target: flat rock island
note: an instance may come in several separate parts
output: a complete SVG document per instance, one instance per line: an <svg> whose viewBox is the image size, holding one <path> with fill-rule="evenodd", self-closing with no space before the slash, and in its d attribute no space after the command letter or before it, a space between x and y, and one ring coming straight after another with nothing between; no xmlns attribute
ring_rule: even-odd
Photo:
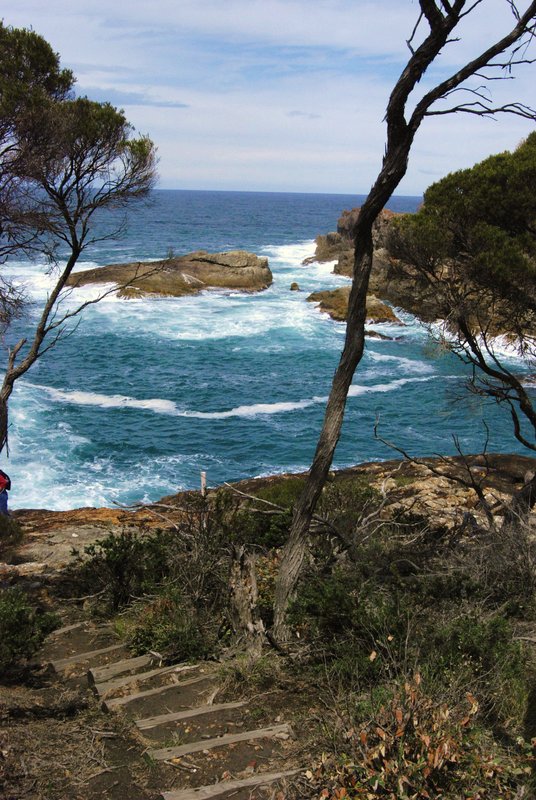
<svg viewBox="0 0 536 800"><path fill-rule="evenodd" d="M200 251L159 261L114 264L73 273L69 279L68 285L78 287L90 284L116 284L119 297L134 298L149 295L155 295L177 297L195 294L205 289L215 289L219 288L251 292L261 291L269 287L273 279L268 264L268 259L242 250L211 254L205 251Z"/></svg>

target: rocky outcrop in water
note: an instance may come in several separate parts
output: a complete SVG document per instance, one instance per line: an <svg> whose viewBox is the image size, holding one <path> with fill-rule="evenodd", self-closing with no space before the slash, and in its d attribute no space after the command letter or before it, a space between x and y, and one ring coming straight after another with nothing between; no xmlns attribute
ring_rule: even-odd
<svg viewBox="0 0 536 800"><path fill-rule="evenodd" d="M75 273L69 279L69 285L77 287L92 284L113 283L117 285L119 296L129 298L141 297L147 294L178 297L195 294L205 289L220 288L252 292L263 290L271 285L273 278L266 258L241 250L213 254L201 251L160 261L115 264Z"/></svg>
<svg viewBox="0 0 536 800"><path fill-rule="evenodd" d="M318 302L320 310L328 314L333 319L337 321L346 321L348 312L348 305L351 286L346 286L331 290L326 290L313 293L306 298L311 302ZM374 323L386 323L403 324L396 316L391 308L380 300L374 295L367 295L367 322Z"/></svg>

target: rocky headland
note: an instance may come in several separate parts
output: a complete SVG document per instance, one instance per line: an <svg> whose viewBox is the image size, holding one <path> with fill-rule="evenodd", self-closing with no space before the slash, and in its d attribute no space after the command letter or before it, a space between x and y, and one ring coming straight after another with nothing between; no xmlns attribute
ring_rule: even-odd
<svg viewBox="0 0 536 800"><path fill-rule="evenodd" d="M387 248L388 237L393 221L401 217L399 213L384 209L377 218L373 228L373 241L374 245L373 262L369 286L371 304L380 299L417 316L425 322L432 322L442 316L438 307L436 295L419 275L407 265L400 269L400 264L390 254ZM337 231L317 236L315 255L305 260L304 264L335 261L333 273L350 277L353 273L354 253L353 234L360 208L343 211L338 221ZM343 309L344 293L340 291L337 306ZM346 319L346 313L340 309L341 316L334 316L333 319Z"/></svg>
<svg viewBox="0 0 536 800"><path fill-rule="evenodd" d="M273 279L268 264L268 259L242 250L211 254L205 251L200 251L159 261L114 264L75 273L69 278L68 285L78 287L90 284L116 284L119 297L134 298L150 295L177 297L196 294L205 289L226 289L247 292L256 292L269 288Z"/></svg>
<svg viewBox="0 0 536 800"><path fill-rule="evenodd" d="M369 284L369 297L367 304L376 302L376 298L412 314L427 324L444 318L450 302L447 283L443 287L440 282L429 281L413 267L393 256L389 244L393 224L404 215L384 209L377 218L373 228L373 261ZM354 254L354 230L360 208L343 212L338 221L337 231L317 236L315 255L305 260L303 264L335 262L333 273L351 278L353 274ZM476 331L485 329L490 336L503 336L516 342L515 329L519 322L513 324L508 300L504 304L495 297L490 301L489 293L479 290L478 285L465 282L466 297L470 297L475 311L467 318ZM322 302L321 309L337 320L346 320L345 302L347 295L344 290L326 290L308 298ZM533 315L523 318L523 326L529 337L536 338L536 322ZM457 268L447 262L441 266L445 276Z"/></svg>

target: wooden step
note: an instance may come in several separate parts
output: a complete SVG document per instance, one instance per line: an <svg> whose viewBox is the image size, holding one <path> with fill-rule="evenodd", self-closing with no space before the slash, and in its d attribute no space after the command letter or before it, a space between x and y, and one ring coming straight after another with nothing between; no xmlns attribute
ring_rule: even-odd
<svg viewBox="0 0 536 800"><path fill-rule="evenodd" d="M174 684L168 684L121 697L106 699L104 702L104 708L109 709L127 704L133 701L156 695L164 692L178 689L195 684L208 679L209 675L201 676Z"/></svg>
<svg viewBox="0 0 536 800"><path fill-rule="evenodd" d="M195 666L187 665L171 665L157 668L144 672L132 675L128 675L101 683L96 683L93 687L97 694L102 697L110 692L128 685L132 683L142 682L150 678L175 672L176 674L197 668Z"/></svg>
<svg viewBox="0 0 536 800"><path fill-rule="evenodd" d="M91 660L93 658L122 649L124 649L125 645L122 643L94 650L81 653L65 658L49 662L50 664L56 672L62 671L66 667L73 664Z"/></svg>
<svg viewBox="0 0 536 800"><path fill-rule="evenodd" d="M157 661L156 657L147 654L122 660L105 666L91 669L88 674L89 681L93 684L104 683L122 673L127 672L147 666Z"/></svg>
<svg viewBox="0 0 536 800"><path fill-rule="evenodd" d="M88 624L85 620L80 622L75 623L53 630L49 635L48 633L47 639L57 637L78 629L87 625Z"/></svg>
<svg viewBox="0 0 536 800"><path fill-rule="evenodd" d="M248 741L263 738L271 738L275 737L279 734L284 734L291 735L291 728L286 724L281 724L251 731L244 731L240 733L232 734L227 734L223 736L191 743L174 747L151 750L147 751L150 758L157 761L162 761L180 757L197 752L225 746L239 742Z"/></svg>
<svg viewBox="0 0 536 800"><path fill-rule="evenodd" d="M170 713L143 719L135 720L135 723L139 730L148 730L167 723L189 719L201 715L230 710L242 707L246 705L246 701L236 701L227 703L198 706L188 710Z"/></svg>
<svg viewBox="0 0 536 800"><path fill-rule="evenodd" d="M232 791L234 792L251 787L267 785L274 783L284 778L294 776L303 770L300 769L293 769L284 771L268 773L260 773L243 779L224 781L211 785L166 792L161 793L162 800L206 800L217 797Z"/></svg>

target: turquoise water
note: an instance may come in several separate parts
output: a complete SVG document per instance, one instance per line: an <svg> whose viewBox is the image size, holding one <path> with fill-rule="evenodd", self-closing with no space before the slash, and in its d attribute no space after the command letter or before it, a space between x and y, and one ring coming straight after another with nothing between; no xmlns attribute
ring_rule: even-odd
<svg viewBox="0 0 536 800"><path fill-rule="evenodd" d="M80 268L120 261L164 257L171 247L177 252L244 248L268 257L275 280L271 289L251 296L222 291L187 298L126 301L111 296L85 311L79 325L18 382L11 402L10 459L2 464L13 478L12 506L62 508L153 500L179 489L198 486L200 469L207 472L209 485L251 476L306 469L312 457L331 380L343 342L344 324L333 322L305 300L310 291L347 284L347 279L331 274L332 265L302 266L302 260L314 252L314 235L334 229L340 212L362 202L358 196L156 191L150 203L133 209L126 235L119 241L102 243L86 253ZM408 314L400 314L405 326L381 325L377 329L397 337L396 341L369 340L364 358L352 385L344 429L335 459L335 467L394 456L390 450L373 439L375 415L380 415L382 435L417 455L454 452L453 435L468 453L481 449L484 438L483 418L491 429L491 451L518 450L506 414L465 393L466 368L452 356L434 354L426 331ZM40 264L10 262L7 270L25 284L35 305L10 336L20 335L34 319L52 281ZM421 198L396 198L388 205L395 210L415 210ZM97 294L94 286L65 297L65 307ZM118 221L107 216L99 222L103 231ZM289 292L292 281L297 281L303 292Z"/></svg>

